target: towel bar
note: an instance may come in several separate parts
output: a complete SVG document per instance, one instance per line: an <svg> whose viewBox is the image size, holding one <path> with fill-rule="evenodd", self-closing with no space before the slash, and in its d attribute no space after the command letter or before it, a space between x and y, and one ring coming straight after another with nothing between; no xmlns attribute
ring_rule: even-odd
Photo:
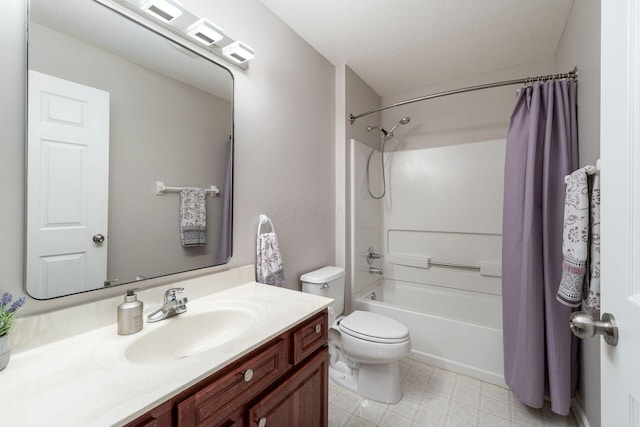
<svg viewBox="0 0 640 427"><path fill-rule="evenodd" d="M167 192L179 192L183 190L183 187L173 187L165 186L164 182L160 181L156 181L156 195L163 195ZM213 197L219 196L220 192L217 186L212 185L205 191Z"/></svg>
<svg viewBox="0 0 640 427"><path fill-rule="evenodd" d="M595 166L593 165L589 165L582 168L583 169L584 169L588 176L589 175L593 175L599 173L601 169L600 164L600 159L598 159ZM569 184L570 175L568 175L564 177L565 184Z"/></svg>

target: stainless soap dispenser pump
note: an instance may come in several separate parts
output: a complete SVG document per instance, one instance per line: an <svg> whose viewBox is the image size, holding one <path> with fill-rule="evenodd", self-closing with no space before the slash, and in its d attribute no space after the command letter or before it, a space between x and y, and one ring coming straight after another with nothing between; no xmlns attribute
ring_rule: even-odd
<svg viewBox="0 0 640 427"><path fill-rule="evenodd" d="M128 289L123 303L118 306L117 312L118 334L121 335L129 335L141 331L143 328L143 303L137 299L137 295L134 293L137 288L135 289Z"/></svg>

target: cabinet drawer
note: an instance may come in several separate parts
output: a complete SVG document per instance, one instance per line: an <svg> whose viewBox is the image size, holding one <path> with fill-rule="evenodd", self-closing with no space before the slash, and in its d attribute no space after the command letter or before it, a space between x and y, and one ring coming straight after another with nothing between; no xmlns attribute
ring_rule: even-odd
<svg viewBox="0 0 640 427"><path fill-rule="evenodd" d="M315 316L304 323L292 333L293 358L293 365L297 364L303 360L327 342L328 334L328 316L326 311Z"/></svg>
<svg viewBox="0 0 640 427"><path fill-rule="evenodd" d="M200 425L220 425L231 412L233 412L245 402L259 393L285 373L286 368L285 351L285 340L280 339L272 345L229 371L212 384L199 391L186 400L178 404L178 413L179 425L183 426Z"/></svg>
<svg viewBox="0 0 640 427"><path fill-rule="evenodd" d="M125 425L125 427L168 427L172 426L172 402L165 402L152 410L133 421Z"/></svg>

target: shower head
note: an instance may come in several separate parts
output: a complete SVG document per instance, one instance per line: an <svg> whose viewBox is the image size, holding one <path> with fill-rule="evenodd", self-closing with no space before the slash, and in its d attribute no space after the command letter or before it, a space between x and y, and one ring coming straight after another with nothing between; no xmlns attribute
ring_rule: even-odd
<svg viewBox="0 0 640 427"><path fill-rule="evenodd" d="M398 126L407 124L411 121L410 117L404 117L392 127L391 130L386 133L385 136L387 140L391 140L393 137L393 133Z"/></svg>
<svg viewBox="0 0 640 427"><path fill-rule="evenodd" d="M393 137L393 133L398 126L400 125L404 125L410 122L410 117L404 117L392 127L390 131L386 131L386 130L378 126L367 126L367 131L369 132L374 129L378 129L383 133L383 137L386 141L390 141Z"/></svg>
<svg viewBox="0 0 640 427"><path fill-rule="evenodd" d="M377 126L367 126L367 131L369 132L374 129L376 129L380 130L383 134L384 136L388 135L388 132L382 128Z"/></svg>

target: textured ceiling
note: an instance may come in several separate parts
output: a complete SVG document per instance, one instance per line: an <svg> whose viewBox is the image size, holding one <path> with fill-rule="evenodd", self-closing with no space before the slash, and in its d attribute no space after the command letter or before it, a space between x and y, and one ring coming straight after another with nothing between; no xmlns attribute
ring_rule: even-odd
<svg viewBox="0 0 640 427"><path fill-rule="evenodd" d="M380 95L390 95L409 90L538 60L547 59L554 55L574 0L260 0L271 10L334 65L346 64L374 89Z"/></svg>

